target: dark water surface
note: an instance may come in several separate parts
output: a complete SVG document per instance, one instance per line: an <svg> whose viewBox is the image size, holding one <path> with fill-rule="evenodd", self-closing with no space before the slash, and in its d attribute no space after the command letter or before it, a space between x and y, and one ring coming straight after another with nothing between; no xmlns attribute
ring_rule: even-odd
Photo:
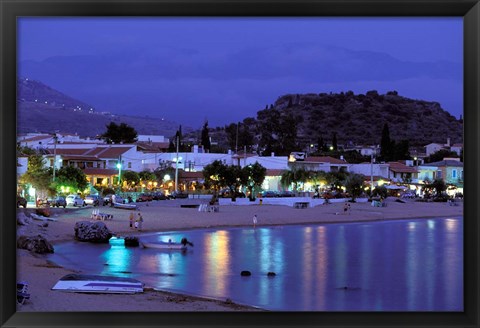
<svg viewBox="0 0 480 328"><path fill-rule="evenodd" d="M228 298L235 302L252 305L272 310L295 311L463 311L463 217L340 224L308 225L200 230L160 233L142 237L146 241L166 241L170 238L177 242L184 236L196 244L187 254L181 252L73 242L56 245L51 260L65 267L81 270L85 273L111 275L136 278L151 286L164 290L223 299ZM239 276L242 270L252 271L250 277ZM276 276L268 277L267 272L275 272Z"/></svg>

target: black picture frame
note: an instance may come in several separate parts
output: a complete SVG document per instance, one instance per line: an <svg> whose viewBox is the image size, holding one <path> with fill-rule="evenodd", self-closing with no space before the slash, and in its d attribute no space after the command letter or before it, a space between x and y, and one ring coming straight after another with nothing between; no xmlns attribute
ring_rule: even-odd
<svg viewBox="0 0 480 328"><path fill-rule="evenodd" d="M479 283L478 278L479 248L478 201L479 171L480 109L479 67L480 55L480 5L477 0L368 0L261 0L257 1L247 0L143 0L84 1L74 0L28 0L24 1L0 0L1 41L0 56L1 61L0 116L1 149L0 154L0 209L2 213L0 228L0 273L0 327L155 327L226 326L235 327L254 326L297 327L305 326L326 327L479 327ZM465 307L464 312L380 312L258 312L250 313L234 312L220 313L186 312L164 313L118 312L86 313L78 312L16 313L15 291L16 269L16 227L14 197L16 186L16 150L16 18L22 16L412 16L463 16L464 27L464 168L466 172L464 222L464 261Z"/></svg>

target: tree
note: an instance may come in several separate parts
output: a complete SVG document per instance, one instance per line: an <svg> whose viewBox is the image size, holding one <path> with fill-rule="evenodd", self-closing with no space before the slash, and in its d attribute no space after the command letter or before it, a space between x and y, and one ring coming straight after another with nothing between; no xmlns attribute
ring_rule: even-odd
<svg viewBox="0 0 480 328"><path fill-rule="evenodd" d="M75 191L79 190L82 191L86 189L88 185L88 181L84 172L80 169L75 167L69 166L62 166L56 174L56 178L55 182L57 190L58 186L62 186L69 187Z"/></svg>
<svg viewBox="0 0 480 328"><path fill-rule="evenodd" d="M157 176L152 172L148 170L144 170L138 174L140 179L140 183L144 184L145 183L148 189L151 189L152 186L148 183L151 182L153 182L157 180Z"/></svg>
<svg viewBox="0 0 480 328"><path fill-rule="evenodd" d="M207 154L210 150L211 146L209 134L208 121L206 121L201 132L201 143L206 153L207 151Z"/></svg>
<svg viewBox="0 0 480 328"><path fill-rule="evenodd" d="M266 168L257 162L255 162L252 166L252 164L245 167L243 168L246 172L247 182L247 187L250 192L250 199L255 199L255 190L260 188L264 181L266 176Z"/></svg>
<svg viewBox="0 0 480 328"><path fill-rule="evenodd" d="M134 128L124 123L118 125L114 122L109 122L111 123L106 126L107 130L104 134L100 135L106 142L110 144L112 143L116 144L125 143L133 143L137 141L138 134Z"/></svg>
<svg viewBox="0 0 480 328"><path fill-rule="evenodd" d="M224 178L225 174L224 173L226 169L226 165L219 160L215 160L210 164L206 165L203 170L203 174L206 186L212 186L216 192L220 190L220 188L226 185Z"/></svg>
<svg viewBox="0 0 480 328"><path fill-rule="evenodd" d="M333 132L332 142L332 146L334 151L337 151L338 147L337 142L337 136L336 132Z"/></svg>
<svg viewBox="0 0 480 328"><path fill-rule="evenodd" d="M293 189L297 192L299 182L300 183L304 183L308 181L310 177L310 172L309 172L302 168L298 169L294 167L290 170L284 172L281 177L280 182L282 186L287 187L291 185L292 184L294 185Z"/></svg>
<svg viewBox="0 0 480 328"><path fill-rule="evenodd" d="M53 194L55 187L51 186L53 174L52 170L45 167L45 161L42 155L35 153L29 156L28 160L28 164L26 174L22 175L21 179L23 183L30 183L33 187L39 191L39 194L49 193Z"/></svg>
<svg viewBox="0 0 480 328"><path fill-rule="evenodd" d="M126 170L124 170L122 176L122 180L126 182L128 187L133 187L139 184L140 180L140 177L138 173L134 171Z"/></svg>
<svg viewBox="0 0 480 328"><path fill-rule="evenodd" d="M346 190L351 196L353 202L357 196L358 197L362 194L364 187L364 176L359 174L351 174L346 178L345 183Z"/></svg>
<svg viewBox="0 0 480 328"><path fill-rule="evenodd" d="M390 137L388 123L385 123L382 132L380 147L381 147L380 151L380 155L384 161L390 161L392 158L392 143L390 139Z"/></svg>

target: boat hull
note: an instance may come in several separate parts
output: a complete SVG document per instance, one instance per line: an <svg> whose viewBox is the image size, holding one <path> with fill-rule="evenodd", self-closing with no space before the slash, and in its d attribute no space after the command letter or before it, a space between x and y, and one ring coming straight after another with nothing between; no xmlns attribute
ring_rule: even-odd
<svg viewBox="0 0 480 328"><path fill-rule="evenodd" d="M166 250L176 250L185 251L187 250L187 246L183 245L184 244L170 243L143 243L142 241L142 246L145 248L161 249Z"/></svg>
<svg viewBox="0 0 480 328"><path fill-rule="evenodd" d="M114 202L113 205L115 208L124 209L135 210L137 209L137 205L133 204L128 204L118 203Z"/></svg>
<svg viewBox="0 0 480 328"><path fill-rule="evenodd" d="M143 292L143 283L135 279L115 277L91 275L70 274L61 278L52 288L52 290L57 290L69 292L92 293L112 293L116 294L120 293L129 294L139 293Z"/></svg>

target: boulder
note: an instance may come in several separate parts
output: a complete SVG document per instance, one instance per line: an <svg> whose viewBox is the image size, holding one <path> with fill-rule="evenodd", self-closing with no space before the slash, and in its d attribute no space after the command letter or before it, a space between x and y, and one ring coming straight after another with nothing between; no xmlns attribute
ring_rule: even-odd
<svg viewBox="0 0 480 328"><path fill-rule="evenodd" d="M251 272L246 270L242 271L241 272L241 276L251 276Z"/></svg>
<svg viewBox="0 0 480 328"><path fill-rule="evenodd" d="M19 236L17 239L17 249L24 249L40 254L50 253L54 253L54 248L43 236L40 235L36 236Z"/></svg>
<svg viewBox="0 0 480 328"><path fill-rule="evenodd" d="M112 237L112 234L104 222L99 221L97 222L83 221L76 222L74 229L75 233L75 240L96 243L108 243L110 238Z"/></svg>

